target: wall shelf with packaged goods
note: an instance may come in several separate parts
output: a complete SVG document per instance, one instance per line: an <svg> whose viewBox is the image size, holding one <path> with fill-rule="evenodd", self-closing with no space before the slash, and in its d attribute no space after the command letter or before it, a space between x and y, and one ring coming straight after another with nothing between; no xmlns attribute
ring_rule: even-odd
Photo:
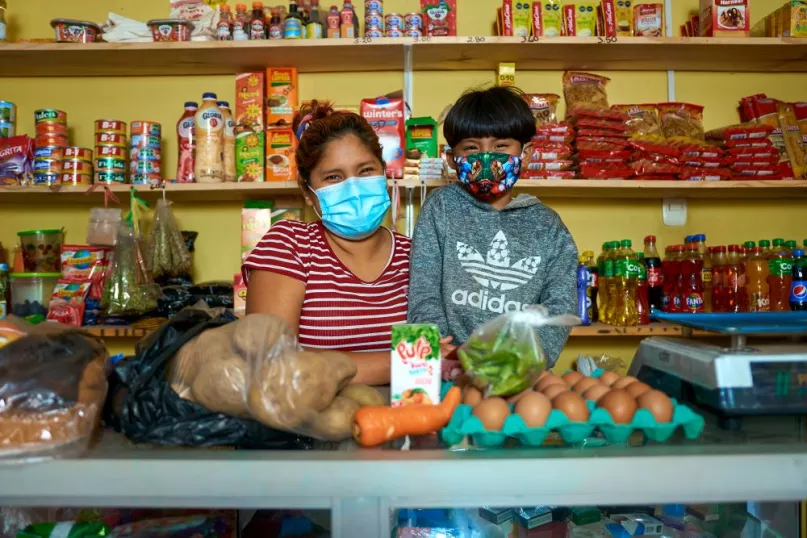
<svg viewBox="0 0 807 538"><path fill-rule="evenodd" d="M462 36L441 38L396 38L327 40L153 43L99 43L95 44L17 43L0 45L0 77L69 76L206 75L229 75L280 64L296 66L301 73L400 71L404 69L404 46L412 46L412 69L417 70L494 70L501 61L517 62L519 69L532 70L586 69L591 70L664 70L744 72L807 72L807 40L792 38L656 38L639 37L620 38L615 42L607 42L602 38L563 37L541 38L535 42L523 42L519 37Z"/></svg>

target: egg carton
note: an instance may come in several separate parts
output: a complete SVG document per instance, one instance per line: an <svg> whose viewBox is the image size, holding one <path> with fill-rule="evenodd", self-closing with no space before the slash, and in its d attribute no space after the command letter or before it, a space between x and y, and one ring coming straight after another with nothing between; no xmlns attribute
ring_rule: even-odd
<svg viewBox="0 0 807 538"><path fill-rule="evenodd" d="M703 418L688 407L679 403L671 398L674 408L672 421L660 424L647 409L638 409L629 424L616 424L607 410L597 407L595 402L586 401L590 414L588 422L571 422L562 411L555 409L551 411L544 426L531 428L526 425L521 417L513 412L514 405L510 405L511 413L505 420L501 431L488 431L479 419L472 414L473 407L463 404L458 406L446 427L441 430L441 436L446 443L457 444L466 436L470 437L474 444L481 447L500 447L509 439L515 439L527 446L540 446L551 432L557 432L566 444L579 444L596 431L600 432L609 443L620 444L625 443L634 431L641 431L652 441L661 443L667 441L678 428L682 428L686 439L693 440L701 436L705 422Z"/></svg>

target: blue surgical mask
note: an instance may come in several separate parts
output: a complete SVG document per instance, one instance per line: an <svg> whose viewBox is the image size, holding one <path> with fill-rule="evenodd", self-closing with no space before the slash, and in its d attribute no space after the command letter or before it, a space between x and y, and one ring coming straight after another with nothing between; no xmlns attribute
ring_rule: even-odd
<svg viewBox="0 0 807 538"><path fill-rule="evenodd" d="M380 227L385 215L391 204L387 189L387 181L384 175L365 177L353 177L336 184L321 188L314 191L319 201L323 225L334 234L347 240L360 240L370 236Z"/></svg>

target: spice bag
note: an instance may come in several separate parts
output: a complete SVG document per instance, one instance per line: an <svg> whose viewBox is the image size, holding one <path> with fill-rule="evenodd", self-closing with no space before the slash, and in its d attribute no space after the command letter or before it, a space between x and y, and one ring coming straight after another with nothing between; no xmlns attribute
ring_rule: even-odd
<svg viewBox="0 0 807 538"><path fill-rule="evenodd" d="M118 230L116 243L102 297L102 307L105 311L107 316L122 317L140 317L157 308L157 300L160 295L160 289L151 281L133 229L127 221L121 221Z"/></svg>
<svg viewBox="0 0 807 538"><path fill-rule="evenodd" d="M504 314L475 329L469 338L457 351L463 368L475 386L485 391L486 396L506 396L516 394L534 385L546 367L547 362L537 329L544 326L570 326L580 324L580 318L571 315L549 316L546 307L539 306L534 309Z"/></svg>
<svg viewBox="0 0 807 538"><path fill-rule="evenodd" d="M191 257L168 201L163 199L158 201L147 250L146 263L151 275L155 282L162 283L168 280L179 279L190 284Z"/></svg>

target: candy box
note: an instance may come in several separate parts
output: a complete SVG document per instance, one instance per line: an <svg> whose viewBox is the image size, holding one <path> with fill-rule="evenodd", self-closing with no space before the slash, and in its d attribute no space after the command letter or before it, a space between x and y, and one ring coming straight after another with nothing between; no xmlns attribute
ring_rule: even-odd
<svg viewBox="0 0 807 538"><path fill-rule="evenodd" d="M296 163L294 154L297 140L294 131L290 128L270 128L266 132L266 181L286 181L296 179Z"/></svg>
<svg viewBox="0 0 807 538"><path fill-rule="evenodd" d="M360 108L362 117L366 119L373 128L378 136L383 151L382 156L386 164L386 173L389 178L399 178L403 177L404 159L405 135L404 104L403 99L395 98L380 97L373 99L362 99Z"/></svg>
<svg viewBox="0 0 807 538"><path fill-rule="evenodd" d="M241 258L242 262L246 260L250 253L260 241L267 232L271 226L271 219L273 202L267 200L255 201L249 200L244 203L241 218L242 222L241 229L241 250L242 254Z"/></svg>
<svg viewBox="0 0 807 538"><path fill-rule="evenodd" d="M438 326L422 324L401 324L392 326L391 345L391 407L397 407L413 404L437 404L440 400L441 378L440 335Z"/></svg>
<svg viewBox="0 0 807 538"><path fill-rule="evenodd" d="M264 181L265 133L264 111L265 91L265 74L261 71L236 74L235 110L236 138L236 169L237 181Z"/></svg>
<svg viewBox="0 0 807 538"><path fill-rule="evenodd" d="M268 67L266 71L266 96L267 108L266 125L270 127L275 126L292 126L294 112L298 107L298 73L296 68L288 67Z"/></svg>

